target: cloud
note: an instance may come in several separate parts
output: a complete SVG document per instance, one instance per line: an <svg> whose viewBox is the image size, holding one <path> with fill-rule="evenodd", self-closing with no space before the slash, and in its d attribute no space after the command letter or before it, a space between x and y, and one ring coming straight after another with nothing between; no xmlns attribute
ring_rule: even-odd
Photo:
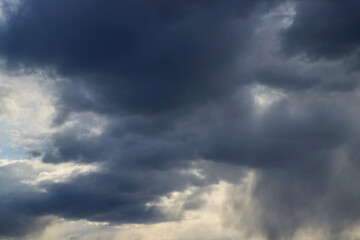
<svg viewBox="0 0 360 240"><path fill-rule="evenodd" d="M0 235L12 236L21 228L18 236L40 231L53 217L116 224L147 224L154 225L186 218L186 212L199 210L206 204L200 196L209 190L209 186L220 183L235 184L244 176L244 169L253 173L246 181L249 185L220 193L228 198L222 205L229 207L221 217L222 223L235 229L246 222L246 229L241 236L250 238L258 236L268 239L297 239L312 226L336 239L359 220L359 212L356 174L359 137L357 71L349 71L347 56L357 49L357 35L348 31L358 18L352 15L357 3L351 1L298 1L291 3L280 1L129 1L65 1L25 0L9 13L5 25L0 31L0 52L7 74L40 74L47 79L31 86L33 99L25 100L25 85L8 84L24 95L16 101L21 113L28 113L26 128L13 129L13 140L27 152L30 162L40 158L48 170L44 174L24 180L15 173L25 174L27 167L16 165L2 167L9 191L4 188L4 200L0 206L7 213L0 220ZM187 189L204 189L187 196L174 200L174 193L182 193ZM23 102L39 106L40 111L26 111ZM176 205L165 210L160 201ZM252 215L247 223L243 215ZM336 9L346 10L347 14L339 13ZM310 59L293 56L304 54ZM246 192L246 198L237 197Z"/></svg>
<svg viewBox="0 0 360 240"><path fill-rule="evenodd" d="M296 5L296 15L293 24L282 33L282 40L285 52L289 54L305 54L312 59L324 58L333 60L350 55L358 51L360 36L357 31L354 31L354 27L360 20L356 10L359 6L359 2L355 0L343 1L320 1L299 1Z"/></svg>
<svg viewBox="0 0 360 240"><path fill-rule="evenodd" d="M96 166L81 166L70 164L64 164L56 166L42 163L39 159L35 160L16 160L2 159L0 162L0 177L3 184L0 188L0 193L2 197L1 203L0 232L1 240L5 236L19 238L33 232L40 232L49 224L54 220L54 217L49 215L40 216L36 212L36 203L42 199L45 191L40 185L43 184L66 182L70 179L78 175L82 175L96 170Z"/></svg>
<svg viewBox="0 0 360 240"><path fill-rule="evenodd" d="M168 2L160 1L113 1L101 3L97 1L82 1L75 3L67 1L58 1L51 3L39 0L22 1L15 13L11 14L1 32L0 52L10 66L40 67L53 69L62 76L69 77L76 83L64 87L63 106L65 113L70 110L70 103L74 103L71 108L81 110L86 109L119 113L125 111L153 114L189 105L218 97L233 85L235 72L229 69L252 32L252 24L249 18L253 9L271 5L277 1L236 1L228 0L220 3L215 1L184 1L180 3L175 1ZM90 99L86 98L88 94L92 95ZM74 90L79 87L79 92Z"/></svg>

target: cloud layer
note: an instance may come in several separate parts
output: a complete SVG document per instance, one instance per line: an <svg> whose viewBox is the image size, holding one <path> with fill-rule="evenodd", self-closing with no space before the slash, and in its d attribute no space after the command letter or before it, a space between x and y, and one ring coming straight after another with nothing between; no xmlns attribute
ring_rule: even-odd
<svg viewBox="0 0 360 240"><path fill-rule="evenodd" d="M245 221L233 219L237 212L244 214L244 206L253 219L247 225L246 237L261 236L265 239L295 239L299 230L311 226L330 233L329 238L338 239L344 231L360 220L360 212L357 170L359 166L357 159L359 138L358 109L359 98L357 65L359 37L354 28L359 21L356 11L359 4L355 1L265 1L230 0L220 1L153 1L43 0L23 0L14 8L5 8L6 21L0 31L0 55L7 75L39 74L48 80L47 85L40 82L51 97L52 114L46 114L46 128L21 134L15 140L26 152L28 158L61 168L70 164L91 166L97 170L66 177L65 181L57 181L46 178L35 182L18 182L8 165L1 167L3 181L7 183L1 202L0 236L19 236L40 231L56 217L72 220L84 220L114 224L145 223L157 223L182 219L182 215L168 216L154 203L176 191L183 191L192 187L203 189L223 181L234 184L245 177L244 170L253 171L256 176L248 193L251 204L233 195L227 196L233 207L223 218L224 224L238 229ZM202 203L187 199L189 209L201 208ZM8 91L0 91L0 100L6 99ZM20 139L38 139L35 145Z"/></svg>

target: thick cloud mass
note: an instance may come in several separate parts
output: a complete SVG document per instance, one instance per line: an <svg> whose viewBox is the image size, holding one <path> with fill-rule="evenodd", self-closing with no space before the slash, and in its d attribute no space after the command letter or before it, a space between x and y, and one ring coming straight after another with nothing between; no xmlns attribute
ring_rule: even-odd
<svg viewBox="0 0 360 240"><path fill-rule="evenodd" d="M305 53L311 58L320 58L335 59L357 52L360 41L360 36L356 28L360 21L360 18L356 11L360 6L359 1L353 0L340 1L326 0L317 0L315 1L301 1L297 2L296 15L293 25L283 33L283 37L284 51L290 54L298 54Z"/></svg>
<svg viewBox="0 0 360 240"><path fill-rule="evenodd" d="M360 73L349 70L355 58L360 38L354 28L358 22L357 1L306 1L227 0L221 1L101 0L22 0L15 10L7 13L8 19L0 31L0 54L8 72L45 70L54 80L57 101L55 105L54 130L40 147L27 148L30 156L41 158L44 163L58 164L66 162L97 164L98 171L70 178L64 182L41 182L36 189L23 184L17 185L10 181L10 191L2 193L5 197L0 202L0 210L5 213L0 219L0 236L22 235L39 230L50 221L47 216L115 223L150 223L169 220L152 203L174 191L180 191L192 186L206 186L222 180L235 181L234 173L211 166L221 164L229 169L240 167L255 169L258 175L252 198L259 204L256 221L257 230L268 239L291 239L298 229L311 225L329 230L335 240L342 231L360 220L359 194L356 187L348 186L360 180L354 169L358 169L359 118L357 82ZM295 55L304 55L309 58L294 58Z"/></svg>
<svg viewBox="0 0 360 240"><path fill-rule="evenodd" d="M97 0L85 1L55 1L32 0L24 1L15 14L11 16L1 32L0 48L2 54L11 66L22 65L29 67L49 67L63 76L75 78L87 86L81 86L96 96L94 102L83 99L77 94L67 93L64 105L72 104L74 108L86 108L116 112L127 110L144 113L156 113L216 97L231 86L235 80L234 71L230 71L242 46L253 30L247 18L253 9L260 5L264 8L269 6L274 1L236 1L232 0L220 1L110 1L102 2ZM74 106L73 101L85 101Z"/></svg>

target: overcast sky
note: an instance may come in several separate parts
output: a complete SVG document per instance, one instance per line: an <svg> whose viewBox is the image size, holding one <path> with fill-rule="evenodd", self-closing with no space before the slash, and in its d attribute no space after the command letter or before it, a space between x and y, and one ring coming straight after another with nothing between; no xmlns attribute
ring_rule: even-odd
<svg viewBox="0 0 360 240"><path fill-rule="evenodd" d="M0 0L0 239L9 240L162 240L360 240L360 30L360 0L59 0Z"/></svg>

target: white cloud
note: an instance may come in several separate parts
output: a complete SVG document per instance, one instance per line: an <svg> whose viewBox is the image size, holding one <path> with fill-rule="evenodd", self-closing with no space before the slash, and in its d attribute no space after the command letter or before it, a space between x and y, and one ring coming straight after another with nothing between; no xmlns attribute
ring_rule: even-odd
<svg viewBox="0 0 360 240"><path fill-rule="evenodd" d="M12 179L16 179L20 182L27 184L36 186L37 185L44 182L51 182L55 183L62 182L66 182L70 178L78 175L87 174L98 170L98 166L94 165L87 164L83 164L65 163L55 165L53 164L44 163L39 159L25 160L20 160L0 159L0 171L7 172Z"/></svg>
<svg viewBox="0 0 360 240"><path fill-rule="evenodd" d="M55 111L54 106L54 94L52 90L53 88L53 80L45 78L42 74L38 73L39 74L12 76L0 74L0 95L2 107L0 114L0 131L3 137L7 136L8 140L3 140L0 144L6 145L9 144L14 149L28 149L42 144L45 140L47 134L53 131L50 126L53 115Z"/></svg>

